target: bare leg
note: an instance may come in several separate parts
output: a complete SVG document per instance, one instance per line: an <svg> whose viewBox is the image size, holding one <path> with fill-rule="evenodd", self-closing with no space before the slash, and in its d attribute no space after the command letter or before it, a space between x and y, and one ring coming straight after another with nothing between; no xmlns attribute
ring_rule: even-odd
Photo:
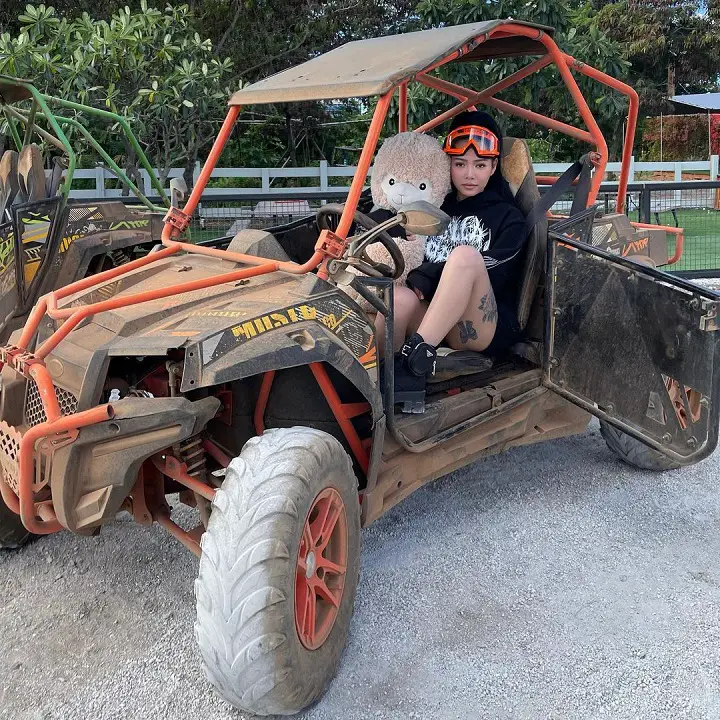
<svg viewBox="0 0 720 720"><path fill-rule="evenodd" d="M399 351L404 342L408 332L416 330L427 307L418 299L413 291L406 287L395 287L394 292L393 327L393 343L395 352ZM376 338L379 356L384 358L385 324L385 317L379 312L375 318Z"/></svg>
<svg viewBox="0 0 720 720"><path fill-rule="evenodd" d="M497 306L482 255L470 246L460 246L452 251L447 261L435 294L418 328L419 333L427 343L437 346L445 337L453 349L463 349L481 351L489 345L494 335L497 322Z"/></svg>

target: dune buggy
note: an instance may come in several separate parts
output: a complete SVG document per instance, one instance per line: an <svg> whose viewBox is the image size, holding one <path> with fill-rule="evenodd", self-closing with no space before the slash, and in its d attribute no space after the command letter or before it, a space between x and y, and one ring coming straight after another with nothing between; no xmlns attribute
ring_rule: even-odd
<svg viewBox="0 0 720 720"><path fill-rule="evenodd" d="M199 557L196 634L207 675L225 700L256 714L293 714L317 700L335 672L346 640L359 576L360 530L423 485L479 458L515 447L582 432L592 415L599 416L607 443L624 461L657 471L695 463L714 451L718 425L718 296L659 270L637 252L623 253L623 245L650 236L622 215L638 105L633 89L559 51L552 29L506 19L351 43L236 92L215 144L185 206L167 211L160 250L40 296L24 325L0 351L3 367L0 409L1 525L4 545L62 530L92 536L124 510L145 526L157 522ZM459 99L458 105L414 131L429 132L467 107L483 104L585 141L593 154L582 162L572 212L566 218L546 217L525 141L506 138L503 168L523 212L536 218L526 244L523 281L518 289L518 318L527 338L503 356L445 352L438 360L424 414L405 415L395 411L391 366L380 385L373 320L342 289L349 284L386 318L386 348L392 353L392 280L403 260L387 230L395 222L415 232L438 230L446 219L434 208L414 205L378 226L357 209L391 99L398 94L399 130L407 130L407 87L416 81ZM295 241L298 225L271 233L243 230L229 242L198 246L180 240L244 105L330 99L341 97L378 98L346 204L320 208L314 248ZM627 96L629 115L614 214L601 216L594 206L608 158L605 142L573 74L584 74ZM551 63L576 102L586 130L497 99L499 92ZM467 89L440 79L435 71L448 62L475 62L510 56L533 57L523 68L484 90ZM174 522L169 495L198 510L197 527L188 531ZM369 242L383 242L396 266L375 266L363 251ZM362 269L365 276L350 277L349 264Z"/></svg>
<svg viewBox="0 0 720 720"><path fill-rule="evenodd" d="M12 330L22 327L30 310L39 297L50 291L102 270L116 267L145 254L160 241L163 216L170 201L126 120L117 114L41 93L31 83L0 75L0 111L13 147L0 154L0 341L6 342ZM86 146L86 154L102 162L116 177L119 184L133 194L131 204L114 199L87 201L70 197L70 191L76 172L77 156L70 139L74 137ZM161 204L156 206L118 164L87 128L87 120L93 116L109 124L116 124L122 137L145 171Z"/></svg>

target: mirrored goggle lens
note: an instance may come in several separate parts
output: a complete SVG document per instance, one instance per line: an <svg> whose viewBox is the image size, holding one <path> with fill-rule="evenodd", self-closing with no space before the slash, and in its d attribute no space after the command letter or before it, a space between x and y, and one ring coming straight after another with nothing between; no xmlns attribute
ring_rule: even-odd
<svg viewBox="0 0 720 720"><path fill-rule="evenodd" d="M464 151L472 144L479 153L497 154L498 150L498 142L496 137L484 128L460 128L449 135L446 145L446 148L456 151Z"/></svg>

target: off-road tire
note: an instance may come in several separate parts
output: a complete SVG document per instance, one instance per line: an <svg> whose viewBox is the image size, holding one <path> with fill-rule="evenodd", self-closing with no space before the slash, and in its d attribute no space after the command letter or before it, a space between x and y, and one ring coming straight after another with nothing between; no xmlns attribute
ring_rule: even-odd
<svg viewBox="0 0 720 720"><path fill-rule="evenodd" d="M207 676L225 700L240 709L259 715L296 713L318 700L336 671L347 637L359 575L360 519L357 486L350 459L339 441L323 431L302 427L269 430L247 442L238 458L230 463L223 485L216 495L208 528L203 537L199 574L195 587L197 604L196 635ZM308 650L299 639L295 621L295 590L298 554L305 520L318 495L333 486L344 503L347 522L347 569L337 617L325 642L315 650Z"/></svg>
<svg viewBox="0 0 720 720"><path fill-rule="evenodd" d="M659 471L664 471L681 468L682 465L624 432L601 420L600 425L601 433L608 447L621 459L628 464L644 470Z"/></svg>
<svg viewBox="0 0 720 720"><path fill-rule="evenodd" d="M6 506L2 498L0 496L0 550L16 549L24 545L35 536L26 529L23 525L19 515L15 513Z"/></svg>

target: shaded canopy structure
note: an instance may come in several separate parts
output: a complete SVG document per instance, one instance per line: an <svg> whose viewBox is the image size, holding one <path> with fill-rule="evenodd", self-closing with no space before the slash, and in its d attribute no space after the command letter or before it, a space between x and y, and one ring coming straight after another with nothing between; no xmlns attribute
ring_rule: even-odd
<svg viewBox="0 0 720 720"><path fill-rule="evenodd" d="M342 257L355 213L393 97L397 97L397 131L427 132L475 105L485 105L587 143L592 149L588 156L595 167L587 203L594 203L608 163L608 147L600 128L575 78L575 74L583 75L624 95L628 101L628 112L616 204L618 212L623 211L639 105L638 95L632 87L563 52L553 40L553 28L508 18L350 42L325 54L238 90L230 97L228 113L184 208L170 208L161 240L165 246L206 254L214 254L243 263L257 264L257 257L209 248L202 248L179 242L179 236L187 227L243 107L259 104L328 100L352 97L377 97L366 138L336 231L323 230L314 255L305 265L288 270L300 273L319 267L318 277L327 278L330 259ZM573 100L585 129L498 98L497 94L548 66L555 68ZM467 88L440 78L437 71L448 63L481 61L499 58L529 56L529 61L499 81L483 89ZM408 85L418 83L457 99L459 103L419 127L408 128Z"/></svg>
<svg viewBox="0 0 720 720"><path fill-rule="evenodd" d="M591 158L596 167L591 186L590 202L597 196L608 159L607 143L573 75L582 74L625 95L629 105L617 201L619 210L623 205L639 104L637 93L629 86L566 54L555 44L553 28L508 18L433 29L350 42L315 58L240 89L231 96L227 127L219 138L218 151L227 139L233 122L243 106L262 104L328 100L355 97L379 97L365 146L358 163L358 172L348 197L348 208L358 200L358 188L368 169L393 93L398 92L398 131L407 131L408 85L416 82L460 100L458 105L413 130L417 132L428 132L466 109L481 104L570 136L593 147ZM584 125L583 129L499 99L496 94L548 66L556 68L574 101ZM466 88L443 79L435 72L443 65L453 62L477 62L508 57L531 57L529 62L495 84L480 90ZM340 236L350 228L349 213L339 224Z"/></svg>
<svg viewBox="0 0 720 720"><path fill-rule="evenodd" d="M705 111L713 113L720 112L720 92L708 93L695 94L677 95L669 98L671 102L675 104L681 112L694 111L699 109Z"/></svg>

